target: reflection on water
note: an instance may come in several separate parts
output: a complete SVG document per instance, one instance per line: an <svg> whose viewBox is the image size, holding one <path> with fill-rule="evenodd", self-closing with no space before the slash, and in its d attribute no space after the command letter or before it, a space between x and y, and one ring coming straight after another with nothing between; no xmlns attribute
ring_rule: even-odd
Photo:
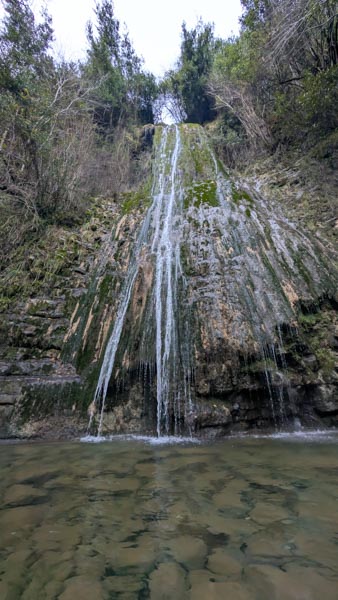
<svg viewBox="0 0 338 600"><path fill-rule="evenodd" d="M337 437L308 439L233 438L212 445L170 444L151 445L145 440L122 439L96 445L75 443L0 445L0 479L0 598L6 600L98 600L102 599L287 600L338 600L338 478Z"/></svg>

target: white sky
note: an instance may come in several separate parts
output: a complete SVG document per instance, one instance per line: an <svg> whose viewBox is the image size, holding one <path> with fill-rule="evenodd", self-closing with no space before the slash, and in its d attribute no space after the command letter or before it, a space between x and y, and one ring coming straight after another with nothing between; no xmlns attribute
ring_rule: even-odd
<svg viewBox="0 0 338 600"><path fill-rule="evenodd" d="M164 1L158 0L114 0L115 16L120 20L121 24L126 23L132 41L137 54L145 59L145 68L156 75L160 75L173 66L179 54L181 25L185 20L189 29L195 26L198 18L202 16L203 22L215 22L215 35L226 39L233 33L238 33L238 21L241 10L240 0L168 0ZM93 8L96 0L46 0L47 8L53 19L53 24L56 40L56 52L62 55L67 59L77 59L84 58L86 45L85 29L86 23L94 18ZM38 12L44 0L32 0L32 7ZM4 14L0 5L0 17Z"/></svg>

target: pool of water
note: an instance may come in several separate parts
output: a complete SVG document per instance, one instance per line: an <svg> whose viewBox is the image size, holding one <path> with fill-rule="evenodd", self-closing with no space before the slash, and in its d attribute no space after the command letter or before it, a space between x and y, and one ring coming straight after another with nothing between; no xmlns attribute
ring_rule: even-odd
<svg viewBox="0 0 338 600"><path fill-rule="evenodd" d="M230 438L213 444L193 443L184 440L177 444L168 439L154 445L149 438L121 438L102 443L4 444L0 446L0 598L4 600L98 600L102 599L285 600L338 600L338 439L336 435L319 434L308 436L300 434L296 436Z"/></svg>

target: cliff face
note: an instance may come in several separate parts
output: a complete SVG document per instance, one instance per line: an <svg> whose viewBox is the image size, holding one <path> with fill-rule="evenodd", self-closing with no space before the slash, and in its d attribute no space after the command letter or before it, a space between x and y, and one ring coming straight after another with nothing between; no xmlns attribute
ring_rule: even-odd
<svg viewBox="0 0 338 600"><path fill-rule="evenodd" d="M125 196L122 204L98 208L76 240L64 242L65 259L49 293L28 297L25 303L5 307L2 324L3 333L0 408L3 435L55 432L72 434L86 430L88 406L92 432L151 431L162 433L189 431L209 435L254 427L290 427L296 423L337 425L337 323L335 294L337 278L330 245L289 220L274 200L261 195L257 184L253 190L245 181L232 180L214 155L200 126L183 125L169 128L158 127L155 134L152 179L137 192Z"/></svg>

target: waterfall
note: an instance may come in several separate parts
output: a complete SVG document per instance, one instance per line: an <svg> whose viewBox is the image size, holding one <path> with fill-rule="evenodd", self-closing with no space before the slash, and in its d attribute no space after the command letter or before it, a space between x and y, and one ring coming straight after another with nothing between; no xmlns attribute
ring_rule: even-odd
<svg viewBox="0 0 338 600"><path fill-rule="evenodd" d="M190 369L186 349L180 346L177 317L178 287L184 285L183 273L180 260L180 243L179 222L183 207L182 198L183 193L179 177L178 162L181 150L181 138L177 125L163 128L162 136L157 155L152 192L152 202L147 212L138 236L121 293L116 318L106 348L94 397L94 405L101 405L98 435L101 435L108 386L114 369L116 356L139 269L142 254L146 253L147 259L155 261L155 277L151 307L155 322L155 350L157 409L157 436L169 433L171 429L170 412L174 412L175 432L178 433L182 405L186 411L191 404L190 383ZM151 345L151 334L146 332L145 346ZM187 358L180 368L179 363L183 356ZM174 145L170 142L174 133ZM89 430L92 423L93 415L89 424Z"/></svg>
<svg viewBox="0 0 338 600"><path fill-rule="evenodd" d="M174 219L182 205L182 190L179 186L177 168L177 164L181 146L181 141L178 127L175 126L176 139L174 149L172 153L168 194L165 193L165 182L162 178L156 215L156 221L155 230L157 234L154 238L153 247L156 254L156 273L154 290L156 322L156 361L157 383L157 434L161 436L161 432L170 433L169 412L170 394L172 385L177 380L176 366L179 358L178 349L177 330L175 320L175 313L177 313L177 290L178 278L182 271L180 260L180 247L179 236L174 233ZM179 403L179 389L174 392L174 402Z"/></svg>
<svg viewBox="0 0 338 600"><path fill-rule="evenodd" d="M107 341L95 394L90 427L96 410L100 410L98 434L102 433L109 382L129 377L125 399L147 388L152 415L156 412L155 426L158 436L181 433L200 426L198 409L207 428L220 404L226 426L240 403L230 398L241 388L249 399L252 391L257 397L257 413L262 410L263 418L278 428L285 428L295 408L285 357L289 348L284 348L283 327L288 324L295 331L299 298L318 298L331 284L330 265L318 244L288 221L279 208L239 182L232 181L217 160L201 127L192 125L158 127L155 138L152 184L149 207L144 210L141 225L131 218L135 239L121 286L113 325ZM241 365L246 361L249 365L244 372Z"/></svg>
<svg viewBox="0 0 338 600"><path fill-rule="evenodd" d="M162 227L161 234L158 238L156 252L156 273L155 290L156 334L157 398L157 432L160 436L163 420L165 432L169 431L169 415L168 411L170 383L169 373L171 360L175 366L176 359L175 352L174 310L175 288L176 278L173 278L173 267L176 256L173 235L173 218L175 195L175 178L178 154L180 146L180 138L176 127L176 141L174 151L172 155L170 179L171 186L169 200L164 203L165 194L163 188L160 193L161 203L161 212L156 214L162 218Z"/></svg>

